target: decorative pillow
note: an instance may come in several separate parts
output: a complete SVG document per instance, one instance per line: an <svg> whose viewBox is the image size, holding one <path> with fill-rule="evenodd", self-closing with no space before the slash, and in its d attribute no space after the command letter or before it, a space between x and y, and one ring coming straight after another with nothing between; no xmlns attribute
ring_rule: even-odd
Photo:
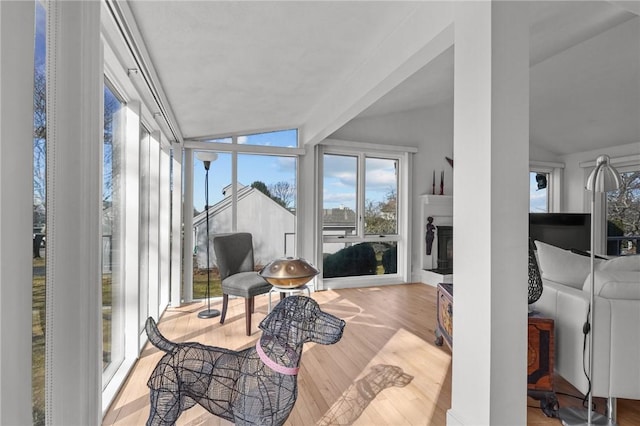
<svg viewBox="0 0 640 426"><path fill-rule="evenodd" d="M540 271L543 278L579 289L582 289L586 278L590 272L590 258L581 255L575 254L570 251L539 241L534 241L537 248ZM596 268L598 264L601 260L596 259Z"/></svg>
<svg viewBox="0 0 640 426"><path fill-rule="evenodd" d="M640 271L640 255L629 255L627 256L623 256L617 257L604 261L598 265L598 269L604 271Z"/></svg>

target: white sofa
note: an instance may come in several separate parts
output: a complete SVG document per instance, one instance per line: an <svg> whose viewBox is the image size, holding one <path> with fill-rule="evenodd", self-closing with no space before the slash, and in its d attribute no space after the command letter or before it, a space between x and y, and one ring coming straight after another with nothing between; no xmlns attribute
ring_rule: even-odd
<svg viewBox="0 0 640 426"><path fill-rule="evenodd" d="M609 398L609 409L615 417L615 398L640 399L640 254L608 260L598 260L596 266L594 300L595 305L593 330L594 348L594 367L592 383L593 396ZM584 339L583 328L589 313L590 258L537 241L537 256L543 281L543 293L533 307L542 314L555 320L555 371L584 394L588 391L588 381L584 372L588 365L588 355Z"/></svg>

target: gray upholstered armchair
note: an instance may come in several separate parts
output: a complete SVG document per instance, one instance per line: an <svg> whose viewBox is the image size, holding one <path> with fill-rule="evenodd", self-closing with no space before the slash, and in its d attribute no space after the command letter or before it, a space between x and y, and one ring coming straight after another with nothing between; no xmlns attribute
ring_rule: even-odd
<svg viewBox="0 0 640 426"><path fill-rule="evenodd" d="M246 334L251 335L251 315L254 310L254 296L267 293L271 290L272 286L259 275L254 269L254 255L251 233L233 233L231 234L221 234L213 236L213 244L220 275L223 297L223 306L220 321L223 325L226 316L229 295L245 297Z"/></svg>

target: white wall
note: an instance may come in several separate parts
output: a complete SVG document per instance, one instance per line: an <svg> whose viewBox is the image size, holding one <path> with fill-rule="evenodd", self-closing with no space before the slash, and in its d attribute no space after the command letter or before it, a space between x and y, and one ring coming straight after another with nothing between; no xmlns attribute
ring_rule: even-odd
<svg viewBox="0 0 640 426"><path fill-rule="evenodd" d="M444 194L453 195L453 170L444 157L453 157L453 102L433 108L414 110L382 116L361 118L353 120L331 135L332 139L346 140L371 143L417 147L419 151L414 155L411 199L412 203L412 223L410 229L417 230L412 237L412 252L411 265L420 265L422 233L420 221L421 207L418 201L418 196L432 191L433 172L436 171L436 193L439 193L440 173L444 170Z"/></svg>

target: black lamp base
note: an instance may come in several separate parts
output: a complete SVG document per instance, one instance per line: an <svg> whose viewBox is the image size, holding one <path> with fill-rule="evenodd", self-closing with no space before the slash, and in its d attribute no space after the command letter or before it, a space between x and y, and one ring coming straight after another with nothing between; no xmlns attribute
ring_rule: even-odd
<svg viewBox="0 0 640 426"><path fill-rule="evenodd" d="M198 316L200 318L212 318L216 317L220 315L220 311L215 309L209 309L198 312Z"/></svg>
<svg viewBox="0 0 640 426"><path fill-rule="evenodd" d="M588 423L588 412L586 408L580 407L564 407L559 410L558 416L561 420L563 425L567 426L582 425L588 425L611 426L616 425L616 423L612 422L605 416L592 410L592 419L591 423Z"/></svg>

